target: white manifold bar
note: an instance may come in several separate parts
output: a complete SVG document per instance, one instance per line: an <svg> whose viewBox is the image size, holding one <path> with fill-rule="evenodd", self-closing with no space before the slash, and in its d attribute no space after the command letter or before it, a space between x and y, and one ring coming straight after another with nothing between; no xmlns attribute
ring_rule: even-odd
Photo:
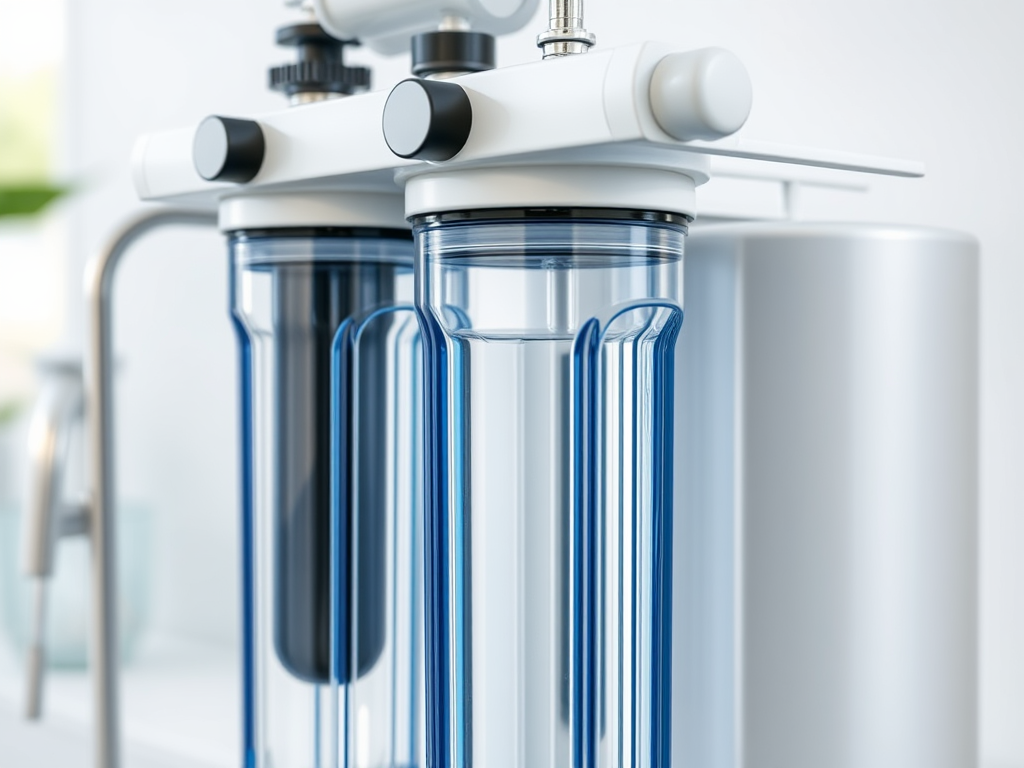
<svg viewBox="0 0 1024 768"><path fill-rule="evenodd" d="M399 159L388 149L381 126L388 91L379 91L256 116L265 136L265 158L256 178L244 185L205 181L193 168L192 147L193 127L144 136L137 145L134 161L135 185L141 198L213 209L227 194L354 189L395 190L394 171L437 171L515 165L570 164L660 169L686 175L698 184L706 182L708 154L900 176L923 176L923 167L918 163L823 150L815 150L729 138L718 141L677 141L657 122L651 86L656 68L675 50L668 45L645 43L461 76L447 81L464 87L472 106L472 132L461 153L445 163L428 163ZM680 100L700 104L688 90L679 94Z"/></svg>

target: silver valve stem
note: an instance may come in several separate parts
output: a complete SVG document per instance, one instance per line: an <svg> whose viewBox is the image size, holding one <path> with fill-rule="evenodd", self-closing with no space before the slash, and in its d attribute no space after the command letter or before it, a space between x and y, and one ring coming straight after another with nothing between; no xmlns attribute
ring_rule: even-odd
<svg viewBox="0 0 1024 768"><path fill-rule="evenodd" d="M448 14L442 18L438 26L438 31L452 31L461 32L468 31L472 28L469 20L461 16L452 14Z"/></svg>
<svg viewBox="0 0 1024 768"><path fill-rule="evenodd" d="M549 29L538 36L537 44L543 51L543 58L548 58L587 53L596 42L596 37L584 28L583 0L549 0Z"/></svg>

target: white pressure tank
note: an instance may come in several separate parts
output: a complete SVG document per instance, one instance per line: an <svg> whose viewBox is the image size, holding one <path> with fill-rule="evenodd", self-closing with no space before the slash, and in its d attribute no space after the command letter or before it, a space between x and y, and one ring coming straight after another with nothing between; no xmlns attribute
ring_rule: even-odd
<svg viewBox="0 0 1024 768"><path fill-rule="evenodd" d="M674 601L674 768L973 768L977 758L978 246L971 237L947 231L880 225L769 223L694 228L686 248L685 307L678 372Z"/></svg>

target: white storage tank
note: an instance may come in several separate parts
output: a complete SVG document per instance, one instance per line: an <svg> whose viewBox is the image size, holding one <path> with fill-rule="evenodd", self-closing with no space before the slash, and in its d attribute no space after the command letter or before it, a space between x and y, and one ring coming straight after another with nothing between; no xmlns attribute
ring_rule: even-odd
<svg viewBox="0 0 1024 768"><path fill-rule="evenodd" d="M780 223L695 227L688 242L678 388L675 535L673 764L679 768L969 768L977 765L978 245L972 238L954 232L883 225Z"/></svg>

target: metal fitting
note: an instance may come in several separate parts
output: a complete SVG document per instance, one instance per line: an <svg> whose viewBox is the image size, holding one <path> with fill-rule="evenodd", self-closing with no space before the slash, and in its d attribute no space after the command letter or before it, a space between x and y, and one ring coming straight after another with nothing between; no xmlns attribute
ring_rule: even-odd
<svg viewBox="0 0 1024 768"><path fill-rule="evenodd" d="M549 9L549 29L537 37L537 44L543 51L543 57L547 58L586 53L596 42L596 37L584 28L583 0L550 0Z"/></svg>
<svg viewBox="0 0 1024 768"><path fill-rule="evenodd" d="M468 31L472 28L469 20L461 16L450 14L443 17L438 27L438 31Z"/></svg>
<svg viewBox="0 0 1024 768"><path fill-rule="evenodd" d="M298 106L341 98L343 94L317 91L318 92L297 92L289 97L289 106Z"/></svg>

